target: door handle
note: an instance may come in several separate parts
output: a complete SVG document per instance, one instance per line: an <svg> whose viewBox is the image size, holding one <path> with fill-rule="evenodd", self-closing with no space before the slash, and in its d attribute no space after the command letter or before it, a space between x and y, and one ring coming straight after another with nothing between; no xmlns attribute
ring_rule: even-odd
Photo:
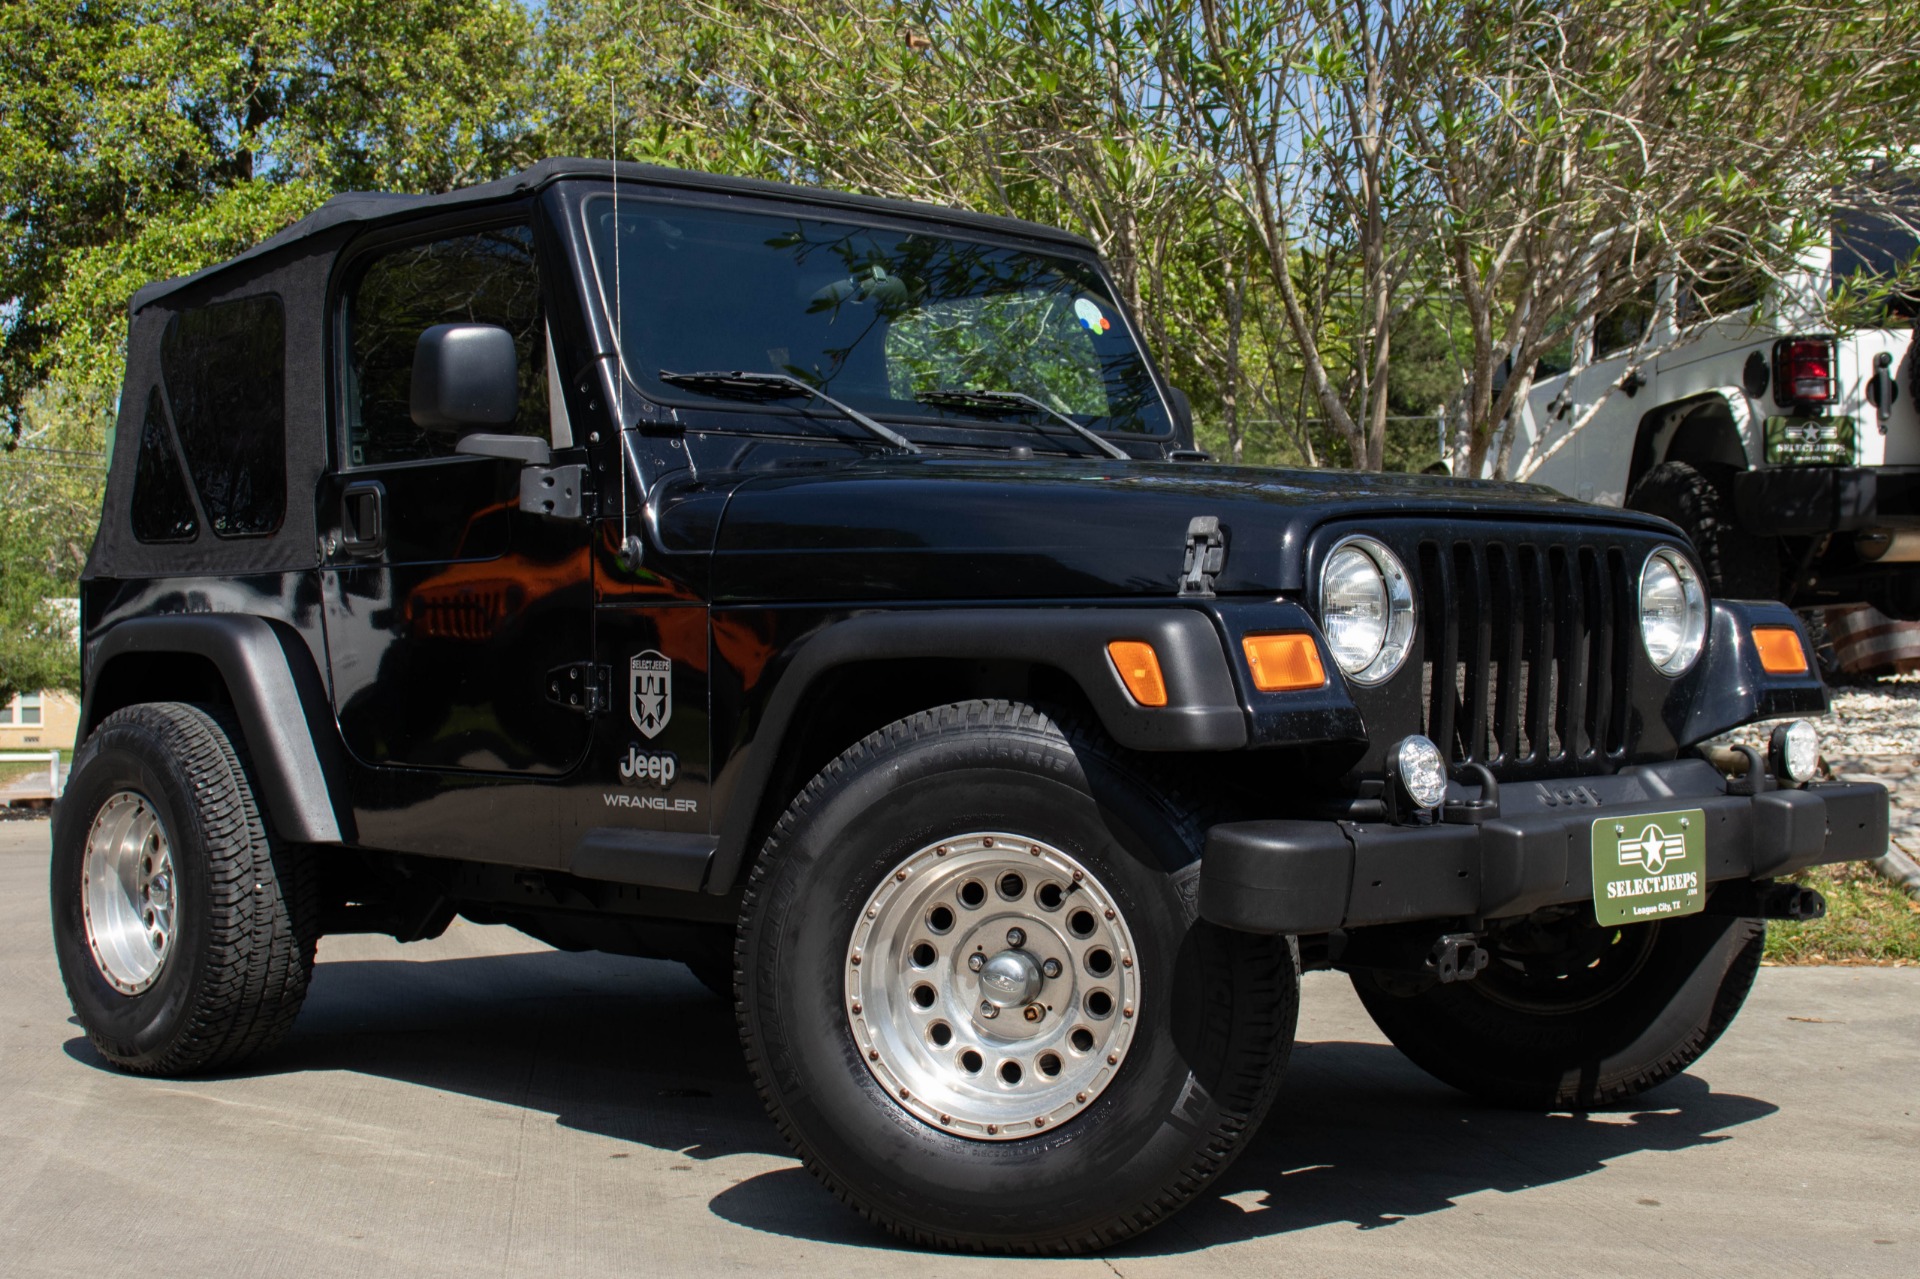
<svg viewBox="0 0 1920 1279"><path fill-rule="evenodd" d="M367 558L383 553L387 543L386 500L384 486L378 481L368 480L350 483L343 492L341 510L341 549L348 556Z"/></svg>

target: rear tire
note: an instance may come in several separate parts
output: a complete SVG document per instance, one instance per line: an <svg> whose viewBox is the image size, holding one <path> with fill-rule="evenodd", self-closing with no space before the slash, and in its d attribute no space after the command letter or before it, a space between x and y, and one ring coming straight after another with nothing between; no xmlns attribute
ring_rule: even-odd
<svg viewBox="0 0 1920 1279"><path fill-rule="evenodd" d="M1605 929L1563 921L1549 929L1510 928L1506 947L1489 940L1490 966L1474 980L1412 989L1385 975L1356 971L1353 985L1379 1029L1417 1065L1443 1082L1497 1104L1530 1109L1587 1109L1622 1102L1675 1076L1704 1054L1730 1024L1751 989L1764 947L1764 921L1697 915L1663 922Z"/></svg>
<svg viewBox="0 0 1920 1279"><path fill-rule="evenodd" d="M1625 501L1628 508L1664 517L1682 528L1694 545L1713 595L1723 599L1779 599L1782 584L1778 541L1751 533L1738 526L1732 499L1732 484L1735 468L1722 464L1667 461L1652 468L1635 486Z"/></svg>
<svg viewBox="0 0 1920 1279"><path fill-rule="evenodd" d="M308 850L270 839L246 773L238 737L205 709L176 702L132 706L111 716L82 744L54 817L50 884L54 945L71 1005L96 1050L111 1064L134 1073L177 1076L230 1066L277 1044L289 1030L304 999L317 945L317 885Z"/></svg>
<svg viewBox="0 0 1920 1279"><path fill-rule="evenodd" d="M1199 826L1132 760L1095 732L1064 728L1031 706L971 701L918 714L872 735L837 758L795 799L766 842L744 897L739 940L742 1038L758 1088L781 1131L827 1188L870 1220L919 1245L1004 1252L1067 1253L1106 1247L1148 1228L1187 1203L1229 1164L1270 1107L1294 1034L1298 995L1298 958L1288 941L1228 932L1198 920L1195 904ZM1001 987L1002 962L1026 974ZM898 920L897 937L884 944L879 930ZM1006 1011L985 1012L996 991Z"/></svg>

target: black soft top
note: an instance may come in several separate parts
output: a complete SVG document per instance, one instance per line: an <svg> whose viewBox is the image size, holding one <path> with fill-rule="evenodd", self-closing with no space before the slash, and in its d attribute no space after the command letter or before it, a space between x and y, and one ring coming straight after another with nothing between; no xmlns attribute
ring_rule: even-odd
<svg viewBox="0 0 1920 1279"><path fill-rule="evenodd" d="M1096 251L1086 239L1039 223L899 200L867 196L763 180L712 175L637 163L554 157L505 178L436 195L352 192L335 196L305 218L244 253L189 276L151 283L135 293L130 305L134 312L185 287L209 280L240 265L314 240L338 241L327 233L343 228L354 229L422 214L453 210L532 194L555 182L568 179L613 180L688 191L769 197L812 204L826 210L883 214L937 221L947 225L1048 241L1083 252Z"/></svg>
<svg viewBox="0 0 1920 1279"><path fill-rule="evenodd" d="M339 256L361 232L392 221L525 199L555 182L578 178L654 189L661 194L747 196L811 205L824 216L881 216L922 221L945 230L1046 243L1074 253L1091 254L1091 244L1057 229L1000 217L756 180L719 177L638 164L554 158L495 182L428 197L358 192L335 197L295 225L239 256L187 277L150 284L132 298L124 384L102 518L85 578L264 573L311 568L321 560L315 498L328 461L327 289ZM135 535L132 499L146 457L150 483L167 473L196 477L178 433L182 411L196 408L186 339L174 346L180 367L167 374L167 333L187 329L229 302L263 306L284 334L277 366L266 352L247 357L281 374L272 429L282 431L281 451L268 458L208 457L209 470L246 479L284 474L284 499L278 524L260 528L213 528L207 494L188 482L177 497L184 515L189 507L197 532L162 541ZM215 453L257 438L261 423L237 421L201 441ZM203 357L208 368L226 357L216 351ZM221 492L238 493L240 478Z"/></svg>

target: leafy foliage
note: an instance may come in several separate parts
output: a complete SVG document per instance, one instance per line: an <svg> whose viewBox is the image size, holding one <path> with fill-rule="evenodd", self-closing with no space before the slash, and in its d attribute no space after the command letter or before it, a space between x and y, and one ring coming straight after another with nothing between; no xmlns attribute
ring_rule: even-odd
<svg viewBox="0 0 1920 1279"><path fill-rule="evenodd" d="M0 433L23 446L0 461L8 493L41 492L54 462L93 467L119 374L126 302L146 280L193 271L259 241L342 189L440 190L500 175L547 154L603 155L893 195L1031 218L1083 232L1104 251L1151 347L1194 400L1203 442L1234 460L1419 468L1433 461L1444 421L1462 468L1524 475L1503 425L1528 393L1534 368L1665 271L1742 284L1703 291L1708 304L1792 275L1830 227L1869 206L1912 225L1920 193L1890 162L1909 155L1920 106L1920 9L1889 0L1396 0L610 0L11 0L0 16ZM8 634L36 634L32 599L70 595L93 506L67 490L4 513ZM1860 324L1920 297L1910 264L1904 276L1845 282L1827 318ZM7 650L0 684L27 668L33 640Z"/></svg>

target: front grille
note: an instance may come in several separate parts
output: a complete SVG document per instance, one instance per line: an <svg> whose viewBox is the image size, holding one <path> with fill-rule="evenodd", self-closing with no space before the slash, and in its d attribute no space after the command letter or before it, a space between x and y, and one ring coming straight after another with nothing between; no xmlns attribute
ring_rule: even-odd
<svg viewBox="0 0 1920 1279"><path fill-rule="evenodd" d="M1489 538L1443 540L1421 539L1417 552L1423 639L1422 691L1425 732L1453 762L1480 762L1499 772L1600 771L1619 764L1629 753L1637 618L1632 591L1639 565L1626 546L1607 539L1525 542Z"/></svg>

